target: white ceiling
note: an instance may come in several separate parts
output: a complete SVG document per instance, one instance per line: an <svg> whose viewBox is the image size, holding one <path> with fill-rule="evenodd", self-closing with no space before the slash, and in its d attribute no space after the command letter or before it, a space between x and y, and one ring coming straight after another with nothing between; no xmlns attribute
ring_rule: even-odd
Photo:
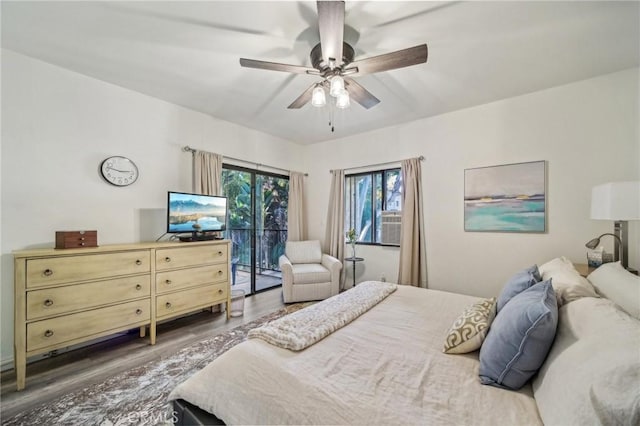
<svg viewBox="0 0 640 426"><path fill-rule="evenodd" d="M308 144L372 130L535 91L640 65L640 3L636 1L616 2L524 2L346 1L345 40L356 49L355 60L427 43L430 53L426 64L355 78L382 102L368 111L355 103L347 110L335 111L335 133L328 126L330 108L307 107L290 111L286 107L318 77L244 68L239 67L239 57L310 66L309 51L319 41L315 1L274 1L56 2L2 1L2 47L105 81L299 143Z"/></svg>

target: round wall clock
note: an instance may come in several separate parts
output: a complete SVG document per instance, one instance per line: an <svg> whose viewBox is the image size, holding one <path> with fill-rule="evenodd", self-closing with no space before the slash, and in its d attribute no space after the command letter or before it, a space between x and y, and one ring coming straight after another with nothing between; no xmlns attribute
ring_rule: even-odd
<svg viewBox="0 0 640 426"><path fill-rule="evenodd" d="M105 159L100 166L100 171L103 178L109 183L116 186L126 186L130 185L136 181L139 175L138 169L134 162L127 158L122 156L113 156Z"/></svg>

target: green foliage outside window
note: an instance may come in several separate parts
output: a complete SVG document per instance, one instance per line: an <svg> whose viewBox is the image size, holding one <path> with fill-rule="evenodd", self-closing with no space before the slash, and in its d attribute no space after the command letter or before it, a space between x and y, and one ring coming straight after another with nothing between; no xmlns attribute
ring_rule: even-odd
<svg viewBox="0 0 640 426"><path fill-rule="evenodd" d="M362 243L379 244L381 240L381 211L392 210L396 211L401 210L402 180L399 168L347 175L345 179L345 232L351 229L355 230L357 242Z"/></svg>
<svg viewBox="0 0 640 426"><path fill-rule="evenodd" d="M223 194L228 197L228 224L227 238L231 239L233 244L233 251L232 256L237 260L238 264L246 266L251 265L251 241L255 233L256 243L256 260L258 268L278 270L278 259L284 252L287 233L288 178L255 173L255 189L252 193L252 172L233 168L223 168L222 180L223 184Z"/></svg>

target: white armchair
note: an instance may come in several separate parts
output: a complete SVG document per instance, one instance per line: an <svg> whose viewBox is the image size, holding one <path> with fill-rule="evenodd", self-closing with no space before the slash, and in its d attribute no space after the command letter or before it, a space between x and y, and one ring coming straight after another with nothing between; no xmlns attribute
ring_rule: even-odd
<svg viewBox="0 0 640 426"><path fill-rule="evenodd" d="M288 303L304 301L320 300L328 298L339 293L341 263L338 259L322 253L319 240L312 241L290 241L286 242L285 254L279 258L279 264L282 274L283 302Z"/></svg>

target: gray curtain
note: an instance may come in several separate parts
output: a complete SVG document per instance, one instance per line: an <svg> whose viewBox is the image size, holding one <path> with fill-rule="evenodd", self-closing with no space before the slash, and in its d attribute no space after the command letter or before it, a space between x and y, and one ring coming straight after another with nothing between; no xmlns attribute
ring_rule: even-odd
<svg viewBox="0 0 640 426"><path fill-rule="evenodd" d="M193 189L195 193L209 195L222 195L222 167L223 155L201 151L197 151L194 155L194 162L193 166L194 174Z"/></svg>
<svg viewBox="0 0 640 426"><path fill-rule="evenodd" d="M340 260L343 264L342 272L344 275L344 248L345 244L344 225L344 185L345 175L344 170L337 169L331 171L332 176L329 202L326 225L325 243L324 252ZM341 290L344 289L344 282L341 278Z"/></svg>
<svg viewBox="0 0 640 426"><path fill-rule="evenodd" d="M304 195L304 174L297 172L290 172L289 179L288 212L287 226L288 230L287 239L289 241L302 241L306 239L304 228L305 228L303 203Z"/></svg>
<svg viewBox="0 0 640 426"><path fill-rule="evenodd" d="M421 165L421 161L418 157L406 160L402 160L401 170L404 190L403 200L399 264L398 283L421 287L427 287L426 258L423 219Z"/></svg>

